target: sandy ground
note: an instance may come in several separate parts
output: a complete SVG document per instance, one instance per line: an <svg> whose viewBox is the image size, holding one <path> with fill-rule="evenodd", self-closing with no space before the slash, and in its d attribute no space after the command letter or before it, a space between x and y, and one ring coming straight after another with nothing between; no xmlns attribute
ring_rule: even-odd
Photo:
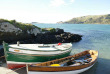
<svg viewBox="0 0 110 74"><path fill-rule="evenodd" d="M19 70L15 71L8 69L4 67L0 67L0 74L27 74L26 69L27 68L23 68Z"/></svg>
<svg viewBox="0 0 110 74"><path fill-rule="evenodd" d="M2 63L1 65L0 63L0 74L27 74L26 69L27 68L24 68L17 70L16 69L12 70L7 68L6 63ZM15 70L16 70L16 71L15 72Z"/></svg>
<svg viewBox="0 0 110 74"><path fill-rule="evenodd" d="M12 70L8 69L4 67L0 67L0 74L20 74L16 72L15 72Z"/></svg>

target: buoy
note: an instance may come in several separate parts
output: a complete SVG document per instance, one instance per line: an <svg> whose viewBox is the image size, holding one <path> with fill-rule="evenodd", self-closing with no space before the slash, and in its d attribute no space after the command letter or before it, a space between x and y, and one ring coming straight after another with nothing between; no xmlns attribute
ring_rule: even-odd
<svg viewBox="0 0 110 74"><path fill-rule="evenodd" d="M58 43L58 45L61 45L63 43Z"/></svg>

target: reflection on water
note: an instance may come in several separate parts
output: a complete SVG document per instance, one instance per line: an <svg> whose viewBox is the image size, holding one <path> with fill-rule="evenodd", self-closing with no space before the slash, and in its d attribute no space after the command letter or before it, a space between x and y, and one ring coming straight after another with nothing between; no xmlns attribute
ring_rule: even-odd
<svg viewBox="0 0 110 74"><path fill-rule="evenodd" d="M3 48L2 44L1 46L0 44L0 49Z"/></svg>
<svg viewBox="0 0 110 74"><path fill-rule="evenodd" d="M88 70L82 73L79 74L96 74L96 70L98 63L99 62L96 62L93 67L92 67Z"/></svg>

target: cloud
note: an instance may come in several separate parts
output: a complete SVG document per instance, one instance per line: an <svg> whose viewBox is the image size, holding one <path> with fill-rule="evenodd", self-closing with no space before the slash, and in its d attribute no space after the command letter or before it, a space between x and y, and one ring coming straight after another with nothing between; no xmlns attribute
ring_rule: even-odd
<svg viewBox="0 0 110 74"><path fill-rule="evenodd" d="M71 4L72 3L76 0L70 0Z"/></svg>
<svg viewBox="0 0 110 74"><path fill-rule="evenodd" d="M57 6L65 5L65 1L63 0L53 0L49 3L51 3L50 6L59 7Z"/></svg>
<svg viewBox="0 0 110 74"><path fill-rule="evenodd" d="M64 5L68 5L74 3L75 0L51 0L50 5L50 6L57 7Z"/></svg>

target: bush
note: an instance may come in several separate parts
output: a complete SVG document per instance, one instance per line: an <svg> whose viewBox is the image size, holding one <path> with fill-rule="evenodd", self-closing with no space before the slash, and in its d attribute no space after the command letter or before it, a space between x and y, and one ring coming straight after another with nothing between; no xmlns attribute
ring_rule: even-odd
<svg viewBox="0 0 110 74"><path fill-rule="evenodd" d="M43 33L45 31L53 32L56 32L56 29L54 28L42 28Z"/></svg>

